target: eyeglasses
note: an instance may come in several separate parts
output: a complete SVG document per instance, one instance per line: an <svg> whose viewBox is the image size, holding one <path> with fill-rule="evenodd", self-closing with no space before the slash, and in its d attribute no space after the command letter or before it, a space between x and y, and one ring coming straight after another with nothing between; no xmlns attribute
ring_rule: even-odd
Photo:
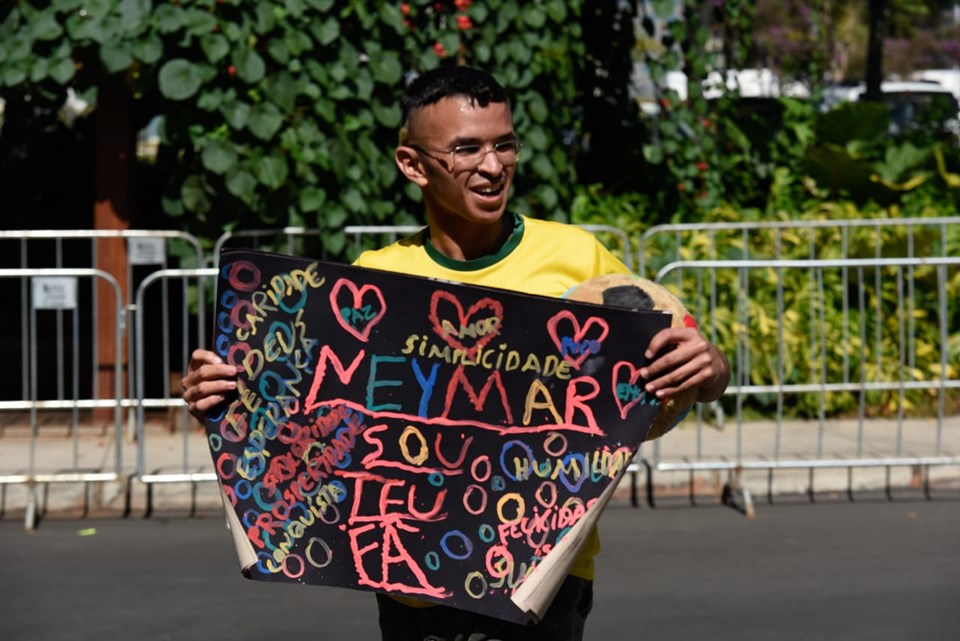
<svg viewBox="0 0 960 641"><path fill-rule="evenodd" d="M477 169L484 161L487 155L492 152L496 154L499 163L503 166L511 166L516 165L519 159L522 143L517 140L506 140L495 143L489 147L477 144L459 145L449 150L432 149L409 143L408 146L427 156L438 160L442 160L428 152L448 154L452 157L451 169L447 171L456 172L471 171Z"/></svg>

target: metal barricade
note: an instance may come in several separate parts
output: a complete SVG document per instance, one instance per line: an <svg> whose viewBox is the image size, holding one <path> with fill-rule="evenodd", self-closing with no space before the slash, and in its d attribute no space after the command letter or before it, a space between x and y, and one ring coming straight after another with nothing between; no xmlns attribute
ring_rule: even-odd
<svg viewBox="0 0 960 641"><path fill-rule="evenodd" d="M701 322L701 330L715 345L721 337L737 347L731 357L732 380L724 399L734 406L735 434L706 430L701 412L697 414L695 438L675 439L687 449L676 450L669 436L644 446L648 499L653 504L654 473L685 472L691 476L691 499L694 473L726 471L737 481L744 470L766 470L768 494L772 496L774 470L809 470L808 491L812 497L815 469L847 468L851 493L853 468L886 468L889 482L889 468L900 466L915 467L928 474L931 467L960 465L960 418L947 416L947 395L960 388L960 363L948 359L948 338L951 333L947 288L956 286L960 257L900 257L823 260L710 260L673 262L660 270L655 279L681 293L688 308ZM765 418L757 423L745 420L750 407ZM800 424L788 418L792 413L808 417ZM830 418L837 413L854 417L843 421ZM928 475L923 481L925 491L929 492Z"/></svg>
<svg viewBox="0 0 960 641"><path fill-rule="evenodd" d="M0 230L0 264L21 268L97 268L100 260L109 249L100 247L101 241L124 241L126 253L126 282L130 284L124 302L124 309L129 312L136 284L150 271L168 268L174 255L179 256L190 268L204 265L204 253L200 242L189 233L172 230ZM92 340L97 343L97 301L95 292L90 304L92 311L91 321L94 329ZM130 397L136 384L132 366L127 368L126 381ZM128 336L125 345L128 353L133 354L132 336ZM98 381L94 376L92 397L96 399ZM130 416L129 425L132 431L134 423ZM21 381L27 381L24 369ZM133 325L128 319L127 326Z"/></svg>
<svg viewBox="0 0 960 641"><path fill-rule="evenodd" d="M639 239L637 272L642 276L657 271L668 264L688 260L748 260L825 259L940 256L957 255L960 251L960 217L762 221L652 225ZM899 232L903 237L885 238L890 232Z"/></svg>
<svg viewBox="0 0 960 641"><path fill-rule="evenodd" d="M192 486L190 513L196 510L196 484L216 480L202 428L192 419L179 393L179 379L194 347L206 345L208 309L206 289L215 285L216 269L204 268L183 270L158 270L144 279L137 291L135 301L136 389L137 479L147 487L146 514L152 513L154 485L189 482ZM177 309L178 319L171 318L170 309ZM171 299L179 298L179 304L173 305ZM155 313L155 307L161 307L161 313ZM149 352L146 347L148 343L153 347ZM152 327L148 325L151 319L155 320Z"/></svg>
<svg viewBox="0 0 960 641"><path fill-rule="evenodd" d="M14 268L0 270L0 280L20 281L20 340L21 383L19 399L7 398L0 400L0 412L26 414L28 435L25 455L6 453L4 460L25 461L25 468L0 474L0 488L5 494L7 486L17 484L27 487L25 527L32 530L38 518L37 486L53 483L84 484L84 511L89 508L89 483L118 481L123 473L122 412L122 342L124 319L121 290L116 278L101 270L80 268ZM98 281L102 281L113 296L113 316L115 331L112 398L99 398L95 392L97 340L94 324L81 317L82 304L94 298ZM80 454L80 425L91 420L89 411L98 408L112 414L113 455L112 467L104 458L101 465L89 465ZM56 422L67 430L71 439L69 449L58 442L38 453L41 413L56 413ZM49 390L40 388L40 375L45 371L51 372L54 383ZM22 447L22 439L17 443L6 442L4 448ZM104 433L109 435L110 427L104 426ZM93 365L89 370L84 366L85 362Z"/></svg>
<svg viewBox="0 0 960 641"><path fill-rule="evenodd" d="M271 250L294 255L316 255L312 253L304 254L305 246L297 242L307 238L319 238L324 230L312 228L292 227L276 229L242 230L223 233L215 243L214 261L217 261L221 250L229 246L241 246L240 241L247 241L242 246L258 249L263 247ZM358 253L365 248L378 248L415 233L423 229L423 225L353 225L344 227L343 232L352 239L354 251ZM620 256L624 263L632 270L636 270L637 266L628 236L621 228L603 225L588 224L579 226L594 234L612 251ZM318 256L322 261L327 259L326 251L320 246Z"/></svg>

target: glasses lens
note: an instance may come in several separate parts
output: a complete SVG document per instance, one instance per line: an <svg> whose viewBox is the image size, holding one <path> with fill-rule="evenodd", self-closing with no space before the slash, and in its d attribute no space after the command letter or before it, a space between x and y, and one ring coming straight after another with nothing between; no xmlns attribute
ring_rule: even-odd
<svg viewBox="0 0 960 641"><path fill-rule="evenodd" d="M457 170L471 170L480 166L488 154L492 152L496 154L499 163L504 166L514 166L518 161L521 144L517 141L503 141L495 144L489 149L479 145L464 145L453 148L452 153L454 160L454 165Z"/></svg>

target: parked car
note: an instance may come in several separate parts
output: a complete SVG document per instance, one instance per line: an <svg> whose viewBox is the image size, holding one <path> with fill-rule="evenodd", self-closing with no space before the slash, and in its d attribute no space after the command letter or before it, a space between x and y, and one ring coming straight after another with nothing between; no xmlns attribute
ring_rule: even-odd
<svg viewBox="0 0 960 641"><path fill-rule="evenodd" d="M881 84L882 99L890 111L889 133L894 136L901 135L925 126L934 125L951 134L960 142L960 103L950 90L936 82L928 81L889 81ZM863 100L867 88L862 83L857 85L827 87L824 91L820 109L827 111L843 102Z"/></svg>

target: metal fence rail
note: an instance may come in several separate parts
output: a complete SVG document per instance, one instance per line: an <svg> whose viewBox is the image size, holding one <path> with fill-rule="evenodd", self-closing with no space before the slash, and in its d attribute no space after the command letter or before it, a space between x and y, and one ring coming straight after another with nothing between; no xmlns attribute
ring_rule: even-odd
<svg viewBox="0 0 960 641"><path fill-rule="evenodd" d="M193 348L207 344L208 298L205 293L214 283L218 270L210 268L196 269L170 269L153 272L140 285L136 294L135 330L136 396L137 479L147 487L146 513L150 514L153 508L153 488L155 484L212 482L216 480L207 447L197 448L190 430L199 430L179 395L179 380ZM164 418L167 431L180 436L180 461L174 468L168 467L169 457L164 458L165 463L156 463L149 459L153 436L146 430L148 412L154 414L159 412ZM170 292L178 292L182 302L177 306L178 318L171 318L165 304ZM159 327L148 328L146 320L159 316L161 322ZM159 299L151 294L158 288L164 294ZM155 383L151 386L146 385L151 374ZM149 351L145 346L149 343L155 348Z"/></svg>
<svg viewBox="0 0 960 641"><path fill-rule="evenodd" d="M811 469L821 468L960 465L960 443L955 430L945 432L947 396L960 388L960 362L949 357L947 347L951 321L947 288L956 288L960 264L959 257L904 257L821 260L720 260L680 261L667 265L656 274L656 279L678 291L713 343L735 344L731 359L732 381L725 396L727 406L733 405L734 434L723 436L726 447L707 446L703 415L697 416L695 451L666 453L660 440L645 448L644 459L650 478L648 492L652 491L654 473L758 469ZM771 441L759 447L745 420L750 410L775 423ZM798 458L792 455L790 438L814 438L813 456ZM927 413L933 425L921 440L906 428ZM785 430L789 415L805 416L809 422L798 430ZM828 415L856 415L844 432ZM889 422L878 421L877 413L888 417Z"/></svg>
<svg viewBox="0 0 960 641"><path fill-rule="evenodd" d="M22 293L20 359L23 365L20 399L0 399L0 412L25 412L28 416L29 439L25 456L25 468L13 471L0 470L0 486L17 484L28 486L28 500L25 518L26 528L33 529L37 518L37 484L60 483L88 483L118 480L122 473L122 367L121 360L124 317L120 284L109 274L101 270L84 268L40 269L0 269L0 280L20 282ZM90 335L90 326L81 319L79 299L93 296L98 281L103 281L113 296L113 320L116 325L113 370L115 383L111 398L98 398L84 395L79 384L84 375L83 360L95 361L96 339ZM79 455L79 429L82 411L97 408L109 412L112 417L115 454L112 469L85 467ZM58 420L68 423L70 446L54 461L37 461L36 445L41 413L58 411ZM38 381L44 370L51 370L57 385L50 395L41 394Z"/></svg>
<svg viewBox="0 0 960 641"><path fill-rule="evenodd" d="M642 276L654 273L668 264L688 260L745 260L824 259L944 256L960 254L960 217L932 217L926 218L759 221L673 224L658 225L647 228L639 239L637 272Z"/></svg>
<svg viewBox="0 0 960 641"><path fill-rule="evenodd" d="M129 312L136 284L150 271L169 267L175 255L185 257L185 262L199 266L203 264L204 254L200 241L188 233L170 230L0 230L0 267L21 268L99 268L102 259L118 259L114 255L118 250L126 253L125 281L131 285L125 288L126 297L122 302L125 311ZM95 288L88 303L91 313L88 319L91 326L90 340L96 345L100 343L98 314L97 293ZM90 377L83 377L82 384L93 388L87 392L92 399L99 396L99 378L94 370ZM21 332L25 332L28 305L26 289L20 288ZM15 398L23 394L24 390L12 385L0 393L6 398ZM15 383L25 383L28 379L27 365L24 361L21 365L21 379ZM127 373L127 389L132 390L135 384L131 367ZM133 352L132 341L124 342L127 350ZM26 344L26 334L21 333L21 343ZM41 379L40 385L45 387L49 382ZM126 318L127 325L132 324L132 318Z"/></svg>

